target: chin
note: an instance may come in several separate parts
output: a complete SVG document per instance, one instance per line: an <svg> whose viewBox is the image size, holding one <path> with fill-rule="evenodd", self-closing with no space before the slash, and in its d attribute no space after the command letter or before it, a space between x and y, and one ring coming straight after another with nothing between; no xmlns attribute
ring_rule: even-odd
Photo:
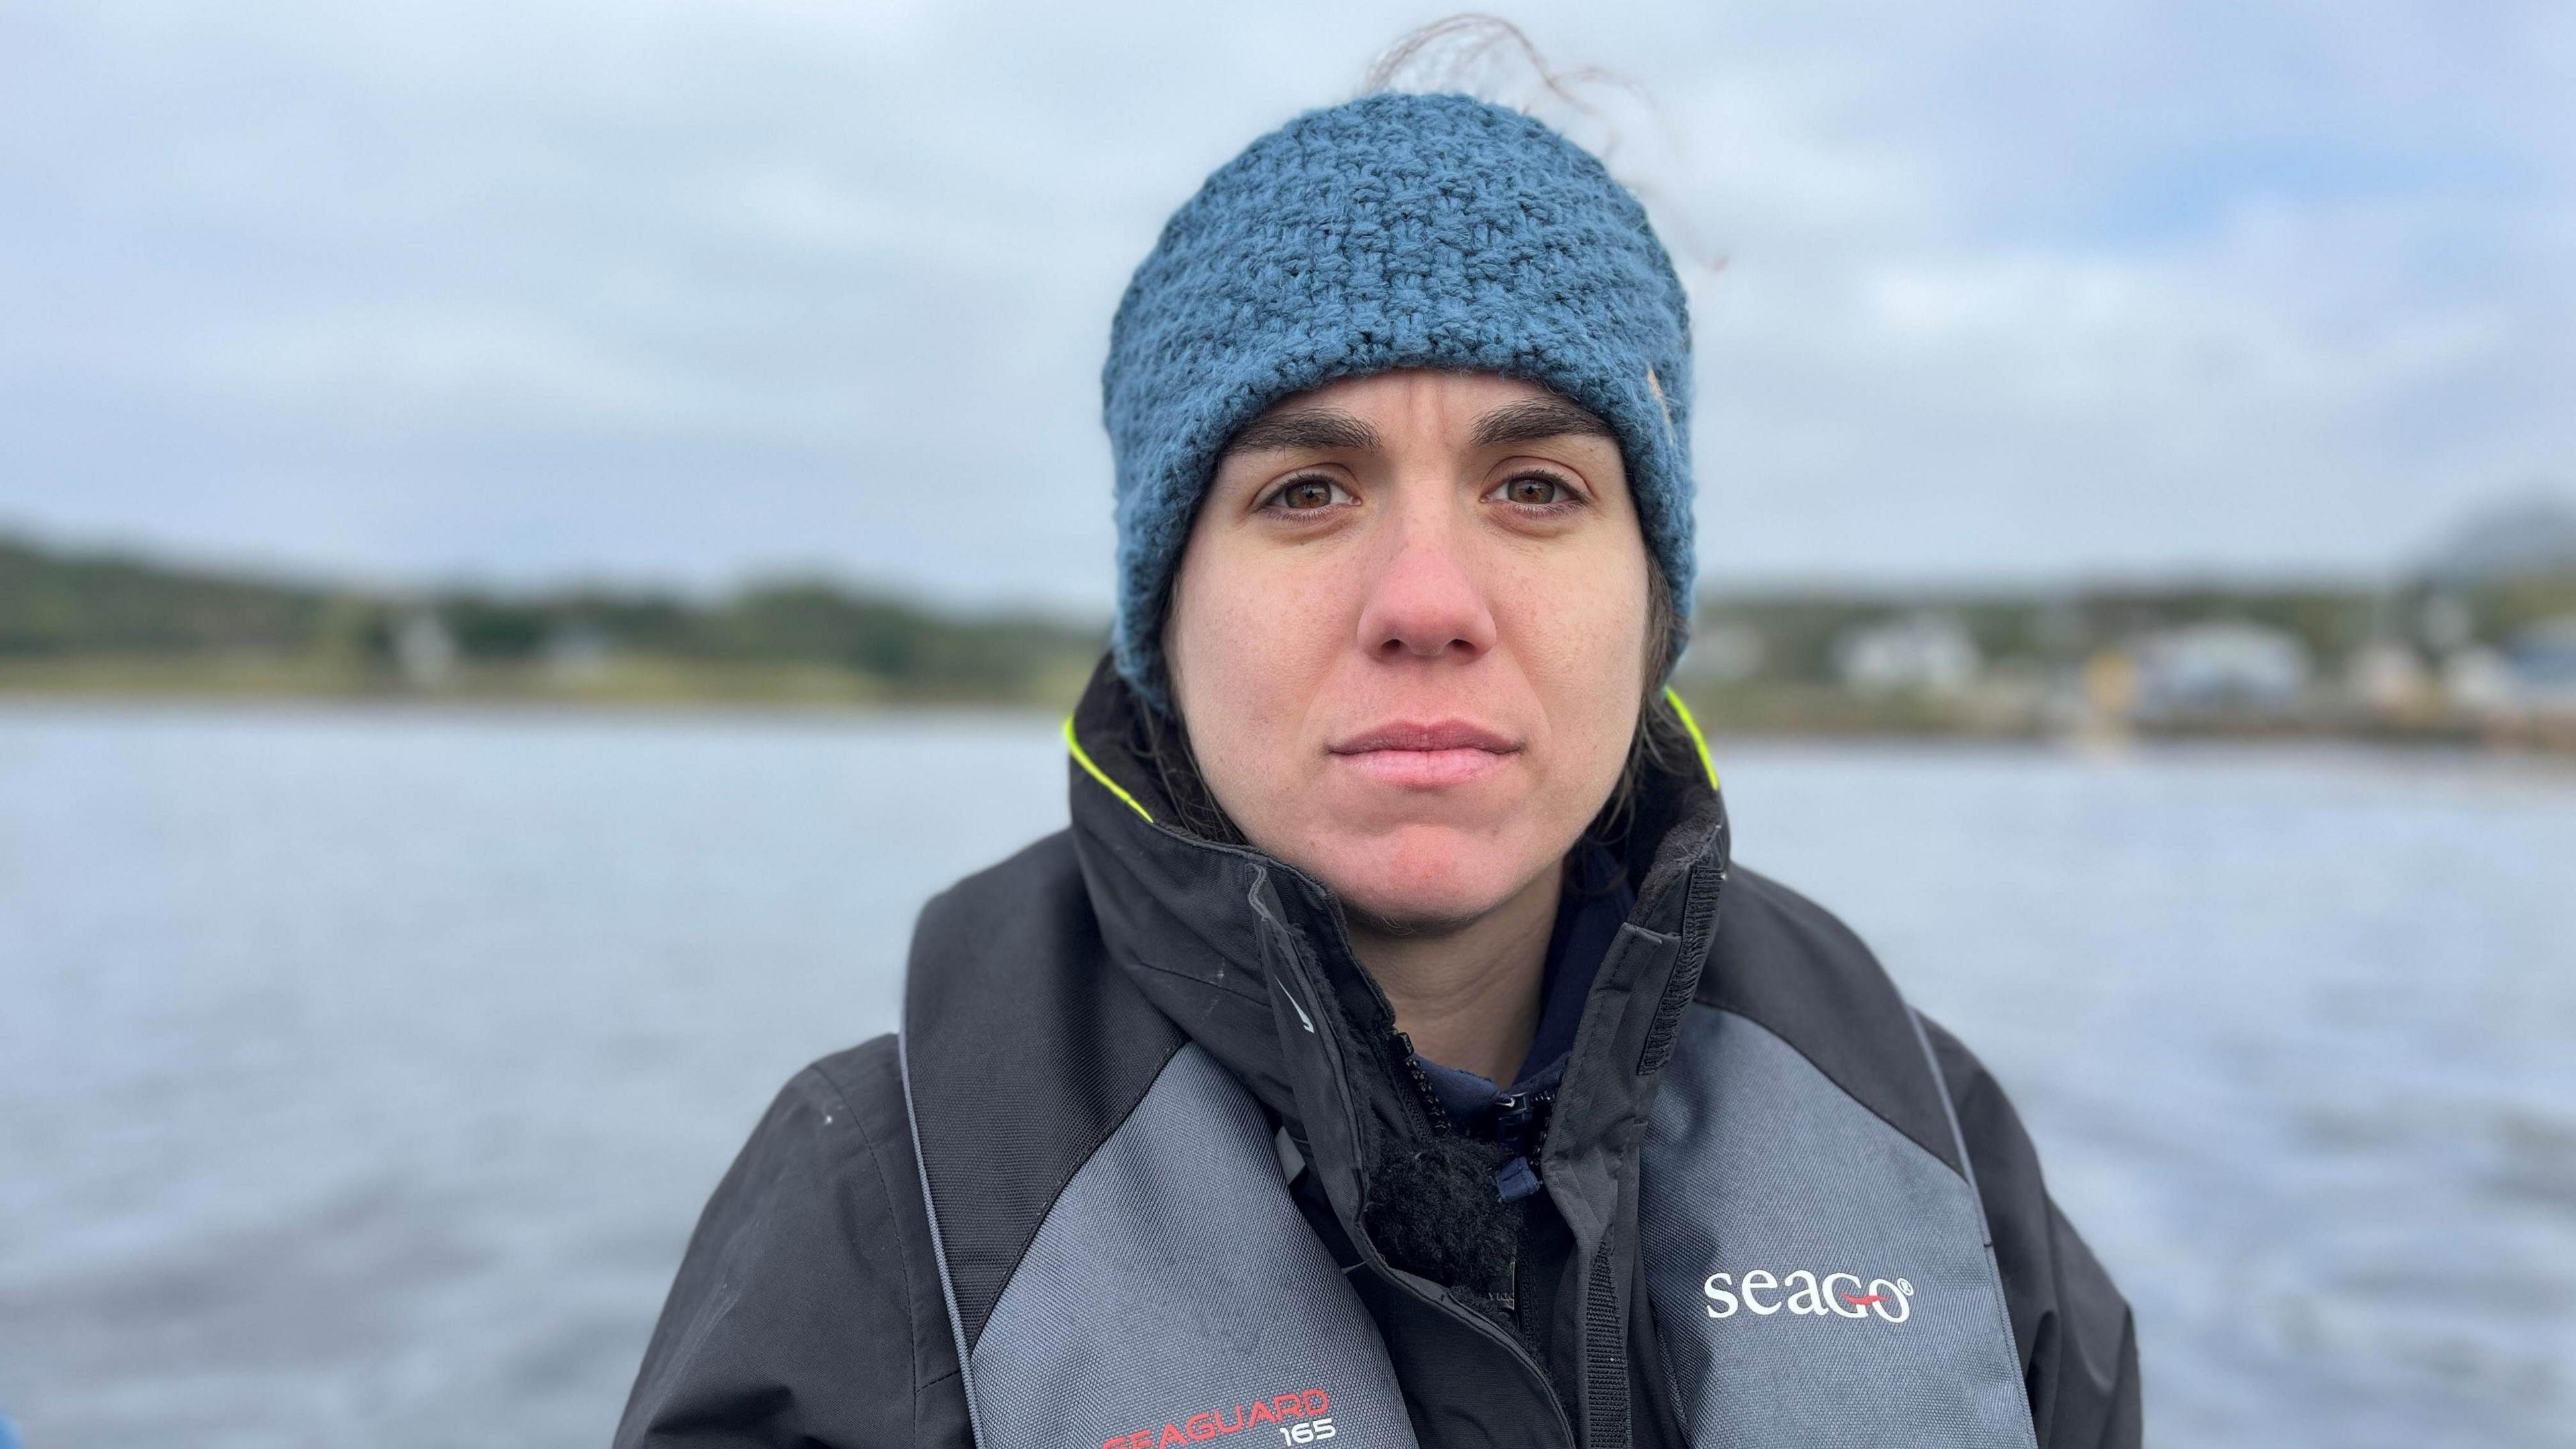
<svg viewBox="0 0 2576 1449"><path fill-rule="evenodd" d="M1473 920L1509 899L1544 862L1526 860L1518 842L1498 840L1490 833L1440 825L1416 825L1361 839L1324 842L1323 857L1310 868L1350 909L1393 929L1440 929Z"/></svg>

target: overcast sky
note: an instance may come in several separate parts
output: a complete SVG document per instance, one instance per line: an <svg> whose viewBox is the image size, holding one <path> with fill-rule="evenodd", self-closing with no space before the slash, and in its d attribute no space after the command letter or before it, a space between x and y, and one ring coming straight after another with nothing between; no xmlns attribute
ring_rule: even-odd
<svg viewBox="0 0 2576 1449"><path fill-rule="evenodd" d="M811 566L965 599L1106 608L1112 537L1096 381L1112 306L1168 211L1243 143L1303 107L1346 98L1383 44L1448 7L882 3L877 0L446 0L430 5L11 0L0 8L0 528L386 578L719 583ZM1606 67L1653 101L1603 100L1614 169L1649 194L1696 299L1702 580L2386 568L2483 502L2576 481L2576 12L2561 3L1764 4L1508 7L1558 65Z"/></svg>

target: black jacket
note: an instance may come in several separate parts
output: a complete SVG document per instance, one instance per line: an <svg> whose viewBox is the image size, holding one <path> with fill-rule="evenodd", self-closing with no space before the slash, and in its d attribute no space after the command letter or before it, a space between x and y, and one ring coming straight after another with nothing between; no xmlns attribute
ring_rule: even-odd
<svg viewBox="0 0 2576 1449"><path fill-rule="evenodd" d="M1445 1133L1382 996L1356 964L1330 894L1281 862L1171 827L1171 808L1131 752L1134 702L1104 668L1069 724L1072 825L935 898L916 927L903 1031L819 1061L789 1081L706 1206L653 1336L615 1442L642 1445L967 1445L979 1410L987 1449L1037 1442L1156 1449L1157 1407L1132 1440L1113 1388L1124 1354L1197 1359L1184 1319L1214 1361L1239 1348L1267 1364L1295 1345L1238 1343L1231 1272L1184 1279L1205 1305L1100 1306L1168 1260L1230 1265L1230 1253L1308 1254L1347 1281L1366 1313L1303 1334L1366 1338L1418 1443L1603 1448L1737 1443L1706 1405L1765 1402L1740 1357L1700 1342L1753 1284L1757 1235L1735 1227L1694 1247L1688 1209L1658 1209L1640 1171L1680 1202L1733 1192L1722 1155L1655 1165L1656 1144L1758 1092L1707 1073L1709 1062L1776 1058L1832 1098L1833 1121L1791 1119L1782 1136L1878 1133L1851 1163L1901 1157L1975 1206L2029 1419L2039 1446L2136 1445L2141 1437L2136 1352L2128 1305L2047 1195L2032 1147L2000 1088L1962 1044L1910 1012L1860 941L1813 903L1727 860L1725 813L1707 780L1652 775L1624 842L1638 906L1597 978L1538 1159L1546 1190L1506 1212L1472 1190L1480 1158ZM1156 1113L1242 1119L1162 1170L1193 1208L1166 1223L1102 1178L1147 1170L1116 1162ZM1936 1295L1858 1263L1833 1313L1768 1331L1852 1335ZM1177 1402L1162 1439L1210 1438L1277 1416L1250 1380L1220 1400ZM1848 1211L1839 1187L1773 1183L1776 1166L1749 1165L1794 1217ZM1104 1279L1128 1222L1148 1220L1145 1267ZM1816 1353L1768 1348L1788 1385L1814 1360L1829 1385L1852 1376ZM1274 1291L1247 1333L1271 1333L1279 1302L1322 1297ZM1009 1408L1021 1380L1062 1412ZM1901 1427L1830 1442L1906 1442ZM1953 1425L1945 1442L2008 1442ZM1259 1136L1276 1148L1254 1165L1240 1147ZM1191 1071L1200 1097L1171 1098Z"/></svg>

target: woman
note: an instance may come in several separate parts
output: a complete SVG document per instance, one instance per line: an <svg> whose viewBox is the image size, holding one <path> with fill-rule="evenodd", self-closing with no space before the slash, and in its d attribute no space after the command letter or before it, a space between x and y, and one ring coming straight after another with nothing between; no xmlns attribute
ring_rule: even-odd
<svg viewBox="0 0 2576 1449"><path fill-rule="evenodd" d="M1173 217L1118 310L1103 387L1118 471L1120 607L1114 646L1067 725L1072 825L934 899L916 926L902 1031L812 1066L789 1084L707 1206L644 1363L618 1442L1166 1449L1207 1440L1294 1445L2136 1444L2139 1412L2128 1308L2048 1197L2011 1107L1963 1046L1910 1011L1863 946L1822 909L1731 862L1714 772L1665 676L1686 635L1692 571L1685 296L1639 205L1588 155L1524 115L1460 96L1377 95L1302 116L1246 149Z"/></svg>

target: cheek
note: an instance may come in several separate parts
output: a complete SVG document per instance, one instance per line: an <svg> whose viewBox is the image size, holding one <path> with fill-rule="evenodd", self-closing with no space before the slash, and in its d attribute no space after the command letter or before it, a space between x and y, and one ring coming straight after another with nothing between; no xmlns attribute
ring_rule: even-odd
<svg viewBox="0 0 2576 1449"><path fill-rule="evenodd" d="M1298 756L1299 737L1349 627L1332 615L1331 601L1345 592L1294 571L1264 567L1258 557L1230 557L1221 545L1192 560L1179 582L1165 641L1177 679L1176 696L1208 783L1245 829L1259 831L1263 798L1282 792L1292 783L1281 767Z"/></svg>
<svg viewBox="0 0 2576 1449"><path fill-rule="evenodd" d="M1648 616L1644 562L1615 555L1605 560L1550 560L1499 592L1498 602L1532 688L1544 709L1558 754L1568 763L1569 785L1587 786L1615 772L1626 756L1644 683L1645 632Z"/></svg>
<svg viewBox="0 0 2576 1449"><path fill-rule="evenodd" d="M1539 814L1549 839L1579 830L1617 783L1635 733L1639 699L1646 681L1646 573L1640 558L1631 571L1614 561L1590 571L1551 566L1508 590L1517 655L1546 725L1551 766L1538 786ZM1621 583L1601 583L1605 571Z"/></svg>

